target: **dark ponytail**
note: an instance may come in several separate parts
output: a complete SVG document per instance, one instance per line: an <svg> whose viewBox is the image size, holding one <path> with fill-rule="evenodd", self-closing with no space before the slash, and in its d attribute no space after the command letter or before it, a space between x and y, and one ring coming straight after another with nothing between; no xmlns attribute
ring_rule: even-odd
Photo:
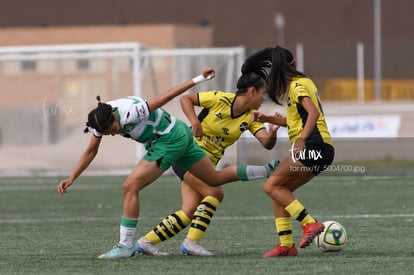
<svg viewBox="0 0 414 275"><path fill-rule="evenodd" d="M88 114L88 121L86 122L86 126L84 130L84 134L89 132L89 127L94 129L101 133L107 129L114 120L114 118L112 114L112 106L108 104L104 103L102 103L99 94L96 98L98 102L98 106L94 109Z"/></svg>
<svg viewBox="0 0 414 275"><path fill-rule="evenodd" d="M295 61L292 53L288 50L277 45L272 51L271 60L271 69L267 81L267 92L269 96L276 104L283 105L282 102L284 101L289 88L289 84L293 77L298 76L305 76L302 72L298 72L295 67L294 64Z"/></svg>
<svg viewBox="0 0 414 275"><path fill-rule="evenodd" d="M237 82L237 90L236 94L240 94L245 92L249 87L253 87L257 89L261 87L265 82L271 66L270 60L270 56L272 48L269 47L253 54L246 59L242 66L241 70L242 74Z"/></svg>

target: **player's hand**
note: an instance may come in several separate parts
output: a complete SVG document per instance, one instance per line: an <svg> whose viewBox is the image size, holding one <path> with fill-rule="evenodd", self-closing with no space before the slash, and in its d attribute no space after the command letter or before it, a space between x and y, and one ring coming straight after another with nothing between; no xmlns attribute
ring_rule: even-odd
<svg viewBox="0 0 414 275"><path fill-rule="evenodd" d="M198 140L202 140L203 134L203 129L201 125L201 123L196 123L191 125L193 126L191 127L194 138L195 136Z"/></svg>
<svg viewBox="0 0 414 275"><path fill-rule="evenodd" d="M277 117L283 117L283 115L281 113L277 112L275 112L274 116Z"/></svg>
<svg viewBox="0 0 414 275"><path fill-rule="evenodd" d="M260 112L256 111L252 113L251 120L255 122L265 122L265 115Z"/></svg>
<svg viewBox="0 0 414 275"><path fill-rule="evenodd" d="M59 193L63 195L63 194L67 193L67 191L68 187L72 185L73 182L74 181L69 178L68 179L62 180L59 184L57 189Z"/></svg>
<svg viewBox="0 0 414 275"><path fill-rule="evenodd" d="M269 131L272 132L276 133L277 131L280 127L281 126L269 123Z"/></svg>
<svg viewBox="0 0 414 275"><path fill-rule="evenodd" d="M293 147L295 154L295 155L298 154L304 150L306 146L305 143L305 139L301 138L299 138L295 141L294 145L294 149Z"/></svg>
<svg viewBox="0 0 414 275"><path fill-rule="evenodd" d="M203 70L202 74L205 79L209 80L214 78L215 76L215 70L211 68L207 67L206 66Z"/></svg>

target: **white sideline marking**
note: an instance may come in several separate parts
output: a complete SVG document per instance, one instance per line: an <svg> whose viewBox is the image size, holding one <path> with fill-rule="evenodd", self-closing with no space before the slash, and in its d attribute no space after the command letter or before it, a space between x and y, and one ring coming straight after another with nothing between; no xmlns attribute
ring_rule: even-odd
<svg viewBox="0 0 414 275"><path fill-rule="evenodd" d="M119 221L119 218L76 218L60 219L0 219L0 224L4 224L11 223L9 224L18 223L27 223L62 222L74 222L78 221L83 222L108 221ZM329 219L342 218L356 219L367 218L414 218L414 213L410 214L369 214L347 215L340 215L320 216L322 217L331 218ZM213 219L220 220L268 220L274 219L274 216L237 216L233 217L227 216L217 216ZM150 220L154 219L159 220L163 219L162 217L156 218L140 217L140 219Z"/></svg>

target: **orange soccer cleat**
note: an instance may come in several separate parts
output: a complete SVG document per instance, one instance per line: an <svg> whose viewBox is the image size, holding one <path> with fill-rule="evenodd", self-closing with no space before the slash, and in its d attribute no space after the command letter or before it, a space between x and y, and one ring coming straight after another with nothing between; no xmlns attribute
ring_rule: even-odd
<svg viewBox="0 0 414 275"><path fill-rule="evenodd" d="M279 243L277 246L270 251L262 255L262 258L278 257L289 256L296 256L298 252L294 244L291 248L285 246L281 246Z"/></svg>
<svg viewBox="0 0 414 275"><path fill-rule="evenodd" d="M300 242L299 247L302 248L309 246L309 245L317 235L324 231L324 224L321 222L317 221L314 223L310 224L306 224L303 228L304 234Z"/></svg>

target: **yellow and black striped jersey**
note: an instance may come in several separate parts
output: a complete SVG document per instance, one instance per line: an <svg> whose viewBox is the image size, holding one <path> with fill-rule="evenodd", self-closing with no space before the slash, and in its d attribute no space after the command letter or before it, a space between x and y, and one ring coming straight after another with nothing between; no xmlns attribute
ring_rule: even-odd
<svg viewBox="0 0 414 275"><path fill-rule="evenodd" d="M254 109L235 117L232 112L232 107L234 103L236 96L234 93L217 91L198 92L198 98L199 106L204 107L199 116L203 130L203 137L201 141L196 139L197 142L208 155L215 165L216 165L223 155L226 148L235 142L244 131L248 130L254 135L261 129L265 128L264 124L260 122L255 122L251 121L251 116Z"/></svg>
<svg viewBox="0 0 414 275"><path fill-rule="evenodd" d="M317 143L326 143L332 145L332 141L325 119L320 99L319 100L318 91L316 86L311 79L304 77L300 77L298 78L293 78L290 84L287 101L287 108L286 115L287 119L288 135L291 143L295 142L302 132L307 119L307 112L299 102L299 97L309 97L317 108L320 114L314 129L305 142L310 144Z"/></svg>

